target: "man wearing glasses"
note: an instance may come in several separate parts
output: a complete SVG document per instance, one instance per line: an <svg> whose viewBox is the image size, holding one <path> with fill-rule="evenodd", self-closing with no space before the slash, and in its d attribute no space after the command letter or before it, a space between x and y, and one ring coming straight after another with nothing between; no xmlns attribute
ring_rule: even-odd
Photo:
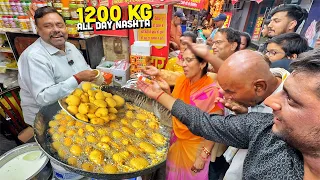
<svg viewBox="0 0 320 180"><path fill-rule="evenodd" d="M296 59L299 54L307 51L308 49L308 44L307 40L300 36L299 34L295 33L286 33L274 37L271 39L267 41L267 47L265 52L269 59L272 63L271 66L272 68L277 67L283 68L289 71L289 65L293 59Z"/></svg>

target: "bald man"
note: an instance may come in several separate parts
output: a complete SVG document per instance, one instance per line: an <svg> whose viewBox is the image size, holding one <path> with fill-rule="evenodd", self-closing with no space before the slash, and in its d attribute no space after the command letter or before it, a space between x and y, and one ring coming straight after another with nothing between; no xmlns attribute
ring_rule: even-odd
<svg viewBox="0 0 320 180"><path fill-rule="evenodd" d="M289 74L286 70L278 68L270 69L268 59L260 53L252 50L243 50L235 53L228 58L221 66L219 70L217 79L224 95L224 99L221 99L220 102L224 103L226 107L232 110L238 110L234 107L232 102L235 102L241 106L248 108L248 112L253 112L272 113L272 109L264 104L263 101L272 94L281 91L283 86L284 81ZM243 165L248 149L237 149L230 146L224 155L228 163L231 163L229 168L225 175L225 180L235 180L242 176ZM230 115L230 112L225 114Z"/></svg>

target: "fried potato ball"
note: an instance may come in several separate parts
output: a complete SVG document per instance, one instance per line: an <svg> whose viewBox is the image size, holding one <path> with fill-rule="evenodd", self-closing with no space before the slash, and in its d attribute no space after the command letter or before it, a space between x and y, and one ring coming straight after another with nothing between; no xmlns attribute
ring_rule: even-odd
<svg viewBox="0 0 320 180"><path fill-rule="evenodd" d="M132 158L130 161L130 165L134 168L138 170L140 170L146 168L149 164L149 163L145 158L141 157L135 157L137 158Z"/></svg>
<svg viewBox="0 0 320 180"><path fill-rule="evenodd" d="M114 174L118 172L118 168L116 166L112 165L105 165L103 168L103 172L109 174Z"/></svg>
<svg viewBox="0 0 320 180"><path fill-rule="evenodd" d="M80 155L82 152L82 150L80 146L78 145L72 145L70 149L70 151L73 155L77 156L81 156Z"/></svg>
<svg viewBox="0 0 320 180"><path fill-rule="evenodd" d="M95 163L99 165L101 165L103 163L104 157L103 153L101 151L97 150L93 150L90 154L89 156L89 160L90 160Z"/></svg>

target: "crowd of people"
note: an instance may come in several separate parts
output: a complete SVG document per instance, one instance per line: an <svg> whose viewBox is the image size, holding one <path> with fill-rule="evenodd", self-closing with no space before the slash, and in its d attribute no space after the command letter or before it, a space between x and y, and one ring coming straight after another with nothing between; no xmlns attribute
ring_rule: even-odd
<svg viewBox="0 0 320 180"><path fill-rule="evenodd" d="M183 67L175 72L171 69L163 70L157 70L151 66L144 70L145 74L155 76L151 84L140 80L137 86L148 96L156 100L170 110L173 116L173 131L168 154L166 173L168 179L222 179L226 180L247 179L320 179L319 157L320 151L319 131L320 125L316 108L320 101L319 96L320 56L320 38L316 43L314 49L310 48L306 39L296 31L302 22L308 18L308 12L299 6L291 4L282 4L272 9L270 13L271 18L264 21L262 35L266 40L257 51L248 49L252 39L248 33L222 27L226 18L225 14L221 14L213 19L216 28L210 30L207 19L202 22L203 29L193 32L185 32L178 40L171 38L172 43L181 45L176 47L180 49L175 60L177 66ZM174 16L171 26L179 26L184 15L180 12ZM206 37L205 43L196 43L193 37ZM170 86L175 86L171 91Z"/></svg>

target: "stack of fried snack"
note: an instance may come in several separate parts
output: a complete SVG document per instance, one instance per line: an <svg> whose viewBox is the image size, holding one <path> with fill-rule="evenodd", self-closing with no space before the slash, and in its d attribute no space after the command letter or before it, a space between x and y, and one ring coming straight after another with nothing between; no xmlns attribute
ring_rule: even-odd
<svg viewBox="0 0 320 180"><path fill-rule="evenodd" d="M99 89L92 88L94 85L89 82L82 83L82 89L78 88L70 95L64 100L68 104L67 109L70 114L74 115L77 119L97 125L103 125L111 120L115 120L117 117L118 109L122 107L125 103L125 100L121 97L117 95L113 95L110 93L105 92Z"/></svg>

